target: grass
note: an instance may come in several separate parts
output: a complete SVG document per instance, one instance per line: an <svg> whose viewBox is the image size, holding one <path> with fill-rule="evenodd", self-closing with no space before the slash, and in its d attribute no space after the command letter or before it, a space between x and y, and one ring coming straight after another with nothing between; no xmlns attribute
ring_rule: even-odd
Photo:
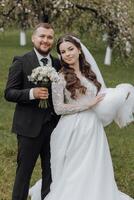
<svg viewBox="0 0 134 200"><path fill-rule="evenodd" d="M17 150L16 139L15 135L11 133L12 116L14 111L14 104L6 102L3 97L4 90L7 79L8 69L14 55L20 55L30 50L32 46L30 40L30 32L27 33L28 37L28 42L26 47L19 47L19 32L14 30L4 33L0 33L0 164L0 200L11 200L11 195L15 173L16 165L16 156ZM134 133L134 125L132 124L126 128L120 129L114 124L109 125L111 126L106 127L106 131L111 151L116 180L120 190L134 197ZM134 83L134 66L130 59L126 66L118 57L118 52L114 52L112 65L108 67L103 65L104 56L105 52L105 47L102 42L93 40L87 41L87 39L83 38L84 43L88 44L91 51L100 67L108 87L113 87L121 82L125 82ZM31 182L31 185L40 178L40 162L38 161L33 174Z"/></svg>

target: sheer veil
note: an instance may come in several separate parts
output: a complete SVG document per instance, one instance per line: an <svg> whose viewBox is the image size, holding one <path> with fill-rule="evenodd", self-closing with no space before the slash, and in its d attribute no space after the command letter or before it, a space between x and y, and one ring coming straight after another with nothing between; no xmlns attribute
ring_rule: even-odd
<svg viewBox="0 0 134 200"><path fill-rule="evenodd" d="M96 75L97 76L97 80L101 83L102 87L102 88L106 88L106 86L102 75L96 62L94 58L85 45L77 38L73 36L72 36L76 41L80 43L82 50L85 56L87 62L90 64L93 71Z"/></svg>
<svg viewBox="0 0 134 200"><path fill-rule="evenodd" d="M102 75L96 62L94 58L84 44L77 38L73 36L73 37L76 41L80 43L82 50L85 56L86 60L91 66L92 69L95 73L97 77L97 79L101 84L102 85L101 90L100 92L104 92L106 95L104 99L99 104L94 107L94 111L96 112L102 123L105 126L109 125L113 120L117 123L120 128L127 126L129 124L134 121L134 115L133 117L134 109L134 89L133 85L125 83L117 85L115 88L106 88L106 86Z"/></svg>
<svg viewBox="0 0 134 200"><path fill-rule="evenodd" d="M102 88L106 88L106 86L104 80L97 64L94 58L89 51L85 46L84 44L80 43L82 48L82 50L85 56L87 62L90 64L93 71L96 75L97 76L97 80L101 83L102 87Z"/></svg>

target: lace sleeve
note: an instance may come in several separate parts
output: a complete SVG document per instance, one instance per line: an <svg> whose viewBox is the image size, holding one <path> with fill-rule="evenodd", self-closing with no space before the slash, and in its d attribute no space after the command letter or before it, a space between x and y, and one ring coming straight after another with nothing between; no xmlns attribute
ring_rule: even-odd
<svg viewBox="0 0 134 200"><path fill-rule="evenodd" d="M52 83L52 96L54 108L57 115L61 115L72 114L83 111L89 109L89 103L88 105L76 104L68 104L64 102L65 96L64 97L64 92L65 86L63 81L61 80L57 83Z"/></svg>

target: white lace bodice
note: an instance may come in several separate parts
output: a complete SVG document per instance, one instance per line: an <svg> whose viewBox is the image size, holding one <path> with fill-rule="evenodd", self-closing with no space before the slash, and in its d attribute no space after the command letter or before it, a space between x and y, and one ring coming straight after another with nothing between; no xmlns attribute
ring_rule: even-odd
<svg viewBox="0 0 134 200"><path fill-rule="evenodd" d="M76 100L72 99L70 93L66 88L66 82L63 75L61 73L60 75L60 81L57 83L52 83L52 91L53 103L55 111L58 115L72 114L83 111L89 109L89 102L96 94L97 90L93 83L86 79L85 77L81 76L80 78L81 84L87 88L86 93L87 94L82 95L79 93L78 92L78 97Z"/></svg>

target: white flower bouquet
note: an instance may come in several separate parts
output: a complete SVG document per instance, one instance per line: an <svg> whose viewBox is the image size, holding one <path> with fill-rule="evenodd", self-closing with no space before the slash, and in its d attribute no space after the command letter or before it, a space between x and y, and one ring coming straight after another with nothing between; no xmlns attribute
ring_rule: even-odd
<svg viewBox="0 0 134 200"><path fill-rule="evenodd" d="M45 66L40 66L38 67L33 69L31 74L32 75L28 76L28 80L34 83L34 84L38 84L40 87L44 87L48 88L50 86L51 82L58 82L60 78L58 74L54 68L51 66L47 65L44 67ZM39 105L40 108L47 108L48 106L48 99L44 99L46 100L40 100Z"/></svg>

